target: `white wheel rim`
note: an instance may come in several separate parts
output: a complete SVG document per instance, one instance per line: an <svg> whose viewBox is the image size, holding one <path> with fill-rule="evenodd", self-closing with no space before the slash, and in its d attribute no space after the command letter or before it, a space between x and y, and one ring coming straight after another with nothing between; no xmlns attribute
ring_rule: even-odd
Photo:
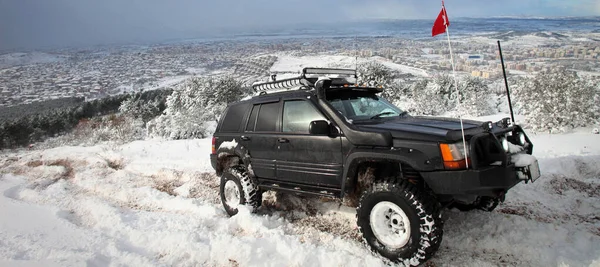
<svg viewBox="0 0 600 267"><path fill-rule="evenodd" d="M224 192L225 202L230 208L235 209L239 206L240 202L240 193L237 184L232 180L228 180L225 184L224 188Z"/></svg>
<svg viewBox="0 0 600 267"><path fill-rule="evenodd" d="M397 205L388 201L383 201L376 204L372 209L370 215L370 225L373 232L378 241L386 247L390 249L396 249L404 247L409 242L411 231L410 222L404 211Z"/></svg>

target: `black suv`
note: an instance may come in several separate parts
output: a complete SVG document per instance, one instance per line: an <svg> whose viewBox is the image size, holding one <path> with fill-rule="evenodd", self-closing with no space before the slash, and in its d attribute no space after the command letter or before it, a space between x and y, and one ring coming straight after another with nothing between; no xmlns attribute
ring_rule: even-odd
<svg viewBox="0 0 600 267"><path fill-rule="evenodd" d="M506 119L496 122L462 121L456 119L411 116L378 95L384 89L357 85L355 70L305 68L298 77L255 84L253 88L262 93L250 99L230 104L219 122L213 138L211 160L213 167L221 177L220 196L228 215L236 215L238 205L246 205L255 211L261 204L263 190L280 190L290 192L357 200L357 223L365 241L376 251L391 260L417 266L429 259L440 246L443 234L442 207L454 207L464 210L476 209L493 210L509 189L522 181L533 181L540 176L537 161L531 154L533 145L523 130ZM264 93L268 90L288 87L297 88L273 93Z"/></svg>

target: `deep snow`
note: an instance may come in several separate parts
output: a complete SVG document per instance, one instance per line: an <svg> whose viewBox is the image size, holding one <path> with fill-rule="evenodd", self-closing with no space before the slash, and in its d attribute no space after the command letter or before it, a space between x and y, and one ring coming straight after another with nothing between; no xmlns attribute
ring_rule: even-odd
<svg viewBox="0 0 600 267"><path fill-rule="evenodd" d="M209 164L210 139L175 141L153 140L138 141L123 145L101 145L90 147L60 147L52 149L15 152L0 154L0 163L0 266L322 266L385 266L388 262L373 253L360 241L354 220L354 210L332 200L284 196L277 202L273 202L273 192L265 193L265 205L258 214L250 214L246 211L232 218L227 217L218 199L218 180ZM532 184L520 184L508 193L506 201L493 212L461 212L454 210L445 210L445 234L440 250L430 262L437 266L485 266L508 265L541 266L600 266L600 163L600 136L582 131L568 134L532 136L543 176Z"/></svg>

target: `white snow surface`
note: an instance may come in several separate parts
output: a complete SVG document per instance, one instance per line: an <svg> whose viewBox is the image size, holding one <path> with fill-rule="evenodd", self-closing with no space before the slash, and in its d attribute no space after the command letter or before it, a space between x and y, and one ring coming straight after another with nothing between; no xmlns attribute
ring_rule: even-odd
<svg viewBox="0 0 600 267"><path fill-rule="evenodd" d="M266 202L256 215L242 208L239 215L229 218L222 207L218 195L218 182L209 162L211 139L169 141L154 139L119 145L101 145L89 147L59 147L54 149L4 152L0 153L0 266L312 266L388 266L389 262L369 250L360 239L356 227L354 209L336 201L289 196L274 204ZM538 159L542 175L535 183L517 185L507 194L506 199L494 212L444 210L444 237L439 251L430 262L432 266L600 266L600 143L599 136L583 131L557 135L531 135L535 155ZM267 191L265 200L274 195Z"/></svg>
<svg viewBox="0 0 600 267"><path fill-rule="evenodd" d="M536 158L534 156L527 154L516 154L511 157L511 162L515 164L515 167L525 167L535 163L536 162Z"/></svg>
<svg viewBox="0 0 600 267"><path fill-rule="evenodd" d="M513 144L509 142L508 143L508 148L509 146L508 152L511 153L517 153L525 150L524 149L522 146Z"/></svg>
<svg viewBox="0 0 600 267"><path fill-rule="evenodd" d="M9 53L0 55L0 68L4 68L8 67L24 65L38 64L51 63L63 61L68 58L68 56L55 54L50 54L39 52L32 52L30 53Z"/></svg>
<svg viewBox="0 0 600 267"><path fill-rule="evenodd" d="M231 141L226 141L221 143L219 147L219 149L232 149L236 148L238 144L236 140L234 139Z"/></svg>

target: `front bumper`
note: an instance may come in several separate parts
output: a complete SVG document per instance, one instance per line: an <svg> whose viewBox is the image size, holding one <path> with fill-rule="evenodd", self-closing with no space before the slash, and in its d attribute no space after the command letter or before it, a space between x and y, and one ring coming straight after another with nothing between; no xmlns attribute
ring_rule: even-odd
<svg viewBox="0 0 600 267"><path fill-rule="evenodd" d="M487 131L473 135L470 139L470 157L472 164L469 164L472 169L451 171L443 170L431 172L421 172L422 177L434 193L442 195L470 195L496 197L500 197L521 181L532 182L541 176L537 159L531 155L533 151L533 144L521 127L517 125L509 126L507 118L493 124L489 122L491 126ZM510 143L508 149L503 148L500 139L505 138ZM517 139L520 133L524 136L524 142Z"/></svg>
<svg viewBox="0 0 600 267"><path fill-rule="evenodd" d="M514 164L509 164L505 166L490 166L475 170L447 171L421 172L421 174L427 184L435 194L450 195L471 195L495 197L502 196L506 191L522 181L517 175L517 171Z"/></svg>

